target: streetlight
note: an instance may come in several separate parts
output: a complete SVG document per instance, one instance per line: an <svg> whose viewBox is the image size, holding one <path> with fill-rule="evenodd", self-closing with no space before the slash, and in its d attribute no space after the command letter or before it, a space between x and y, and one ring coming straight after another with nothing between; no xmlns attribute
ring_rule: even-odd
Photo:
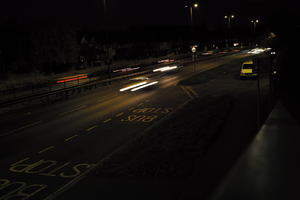
<svg viewBox="0 0 300 200"><path fill-rule="evenodd" d="M231 26L231 20L235 18L235 16L233 15L227 15L223 17L225 18L223 19L228 20L228 28L232 27Z"/></svg>
<svg viewBox="0 0 300 200"><path fill-rule="evenodd" d="M228 30L227 35L228 39L227 43L227 47L229 47L229 43L232 41L230 41L230 37L231 33L230 35L231 22L235 17L236 16L232 14L230 15L226 15L225 14L224 19L228 21Z"/></svg>
<svg viewBox="0 0 300 200"><path fill-rule="evenodd" d="M251 22L253 25L254 35L256 32L256 27L258 23L259 23L261 22L257 19L255 20L251 20Z"/></svg>
<svg viewBox="0 0 300 200"><path fill-rule="evenodd" d="M187 5L184 7L189 8L190 16L191 24L193 27L193 9L195 9L199 7L199 4L197 3L195 3L191 5Z"/></svg>

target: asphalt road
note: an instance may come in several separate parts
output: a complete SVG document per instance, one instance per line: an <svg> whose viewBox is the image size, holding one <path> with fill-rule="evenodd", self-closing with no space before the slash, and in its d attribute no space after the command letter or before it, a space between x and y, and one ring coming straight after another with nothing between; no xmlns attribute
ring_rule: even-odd
<svg viewBox="0 0 300 200"><path fill-rule="evenodd" d="M94 167L96 163L107 155L157 122L188 101L202 94L197 93L192 87L177 86L178 81L194 74L193 65L187 65L179 72L170 74L162 73L154 73L149 75L150 79L160 81L155 88L133 92L119 92L119 89L127 85L129 81L125 80L94 90L89 93L64 101L48 105L43 105L12 112L1 116L0 159L0 200L13 199L44 199L49 195L83 174ZM246 52L200 62L196 66L197 73L249 56Z"/></svg>

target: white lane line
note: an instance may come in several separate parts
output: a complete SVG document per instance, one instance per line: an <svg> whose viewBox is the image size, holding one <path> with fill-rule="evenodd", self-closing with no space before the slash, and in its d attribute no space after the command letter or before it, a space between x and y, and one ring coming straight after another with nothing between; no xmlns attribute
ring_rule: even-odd
<svg viewBox="0 0 300 200"><path fill-rule="evenodd" d="M25 129L28 128L35 126L41 123L42 123L42 121L38 121L30 124L25 125L21 127L8 132L0 136L4 136L9 135L14 133Z"/></svg>
<svg viewBox="0 0 300 200"><path fill-rule="evenodd" d="M184 92L188 95L190 99L194 99L194 98L191 94L184 86L180 86Z"/></svg>
<svg viewBox="0 0 300 200"><path fill-rule="evenodd" d="M199 97L198 93L189 86L187 86L186 89L188 89L195 97Z"/></svg>
<svg viewBox="0 0 300 200"><path fill-rule="evenodd" d="M38 152L40 154L41 154L54 148L54 146L50 146Z"/></svg>
<svg viewBox="0 0 300 200"><path fill-rule="evenodd" d="M91 127L87 129L86 128L86 132L88 132L98 127L98 125L96 125Z"/></svg>
<svg viewBox="0 0 300 200"><path fill-rule="evenodd" d="M135 108L136 107L132 107L127 110L131 111L135 109Z"/></svg>
<svg viewBox="0 0 300 200"><path fill-rule="evenodd" d="M79 136L76 134L72 136L66 139L65 138L65 142L69 141Z"/></svg>
<svg viewBox="0 0 300 200"><path fill-rule="evenodd" d="M103 123L106 123L112 120L111 118L104 120Z"/></svg>
<svg viewBox="0 0 300 200"><path fill-rule="evenodd" d="M120 116L124 115L124 112L122 112L117 114L116 113L116 117L120 117Z"/></svg>
<svg viewBox="0 0 300 200"><path fill-rule="evenodd" d="M81 105L83 106L78 106L78 107L72 110L64 112L59 114L59 116L63 116L71 113L82 109L88 107L85 105Z"/></svg>

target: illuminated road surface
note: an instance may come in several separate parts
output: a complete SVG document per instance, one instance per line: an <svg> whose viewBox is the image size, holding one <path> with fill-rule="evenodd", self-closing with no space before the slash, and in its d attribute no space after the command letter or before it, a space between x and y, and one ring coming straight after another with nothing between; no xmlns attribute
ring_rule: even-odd
<svg viewBox="0 0 300 200"><path fill-rule="evenodd" d="M120 92L119 90L129 83L128 80L115 83L109 86L105 86L69 100L45 106L39 106L33 109L25 109L21 112L8 114L1 117L1 135L7 135L0 138L0 200L9 199L16 197L20 199L43 199L94 167L96 163L123 144L139 134L144 130L170 114L179 107L188 101L204 94L197 92L190 87L181 87L176 85L178 81L192 74L194 69L192 65L185 67L182 71L173 74L153 73L149 75L150 79L160 83L144 90ZM247 56L247 52L206 61L197 64L197 71L207 70Z"/></svg>

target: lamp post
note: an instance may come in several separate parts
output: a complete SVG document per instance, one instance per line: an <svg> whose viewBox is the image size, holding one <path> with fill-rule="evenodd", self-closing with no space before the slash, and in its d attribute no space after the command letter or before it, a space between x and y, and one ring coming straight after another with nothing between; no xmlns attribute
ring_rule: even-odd
<svg viewBox="0 0 300 200"><path fill-rule="evenodd" d="M255 35L256 32L256 28L258 23L259 23L261 22L257 19L255 20L251 20L252 25L253 23L253 29Z"/></svg>
<svg viewBox="0 0 300 200"><path fill-rule="evenodd" d="M235 17L235 15L228 15L224 16L224 19L228 21L228 29L232 28L231 27L231 22Z"/></svg>
<svg viewBox="0 0 300 200"><path fill-rule="evenodd" d="M229 47L230 39L231 36L229 35L231 35L230 32L232 20L235 18L235 15L231 14L232 15L226 15L225 14L224 19L227 20L228 32L228 36L227 47Z"/></svg>
<svg viewBox="0 0 300 200"><path fill-rule="evenodd" d="M195 3L191 5L187 5L184 7L189 8L189 11L191 24L193 27L193 20L194 22L193 17L193 9L195 9L199 7L199 4L197 3Z"/></svg>

